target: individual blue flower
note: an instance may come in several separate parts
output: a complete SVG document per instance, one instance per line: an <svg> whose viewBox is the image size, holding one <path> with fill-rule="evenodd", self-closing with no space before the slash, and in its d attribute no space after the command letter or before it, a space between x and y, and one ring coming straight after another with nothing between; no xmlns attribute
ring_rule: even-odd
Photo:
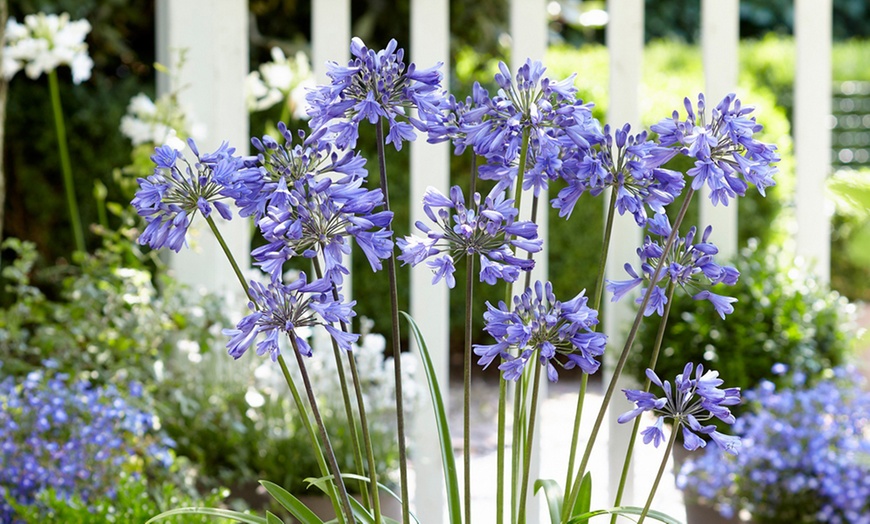
<svg viewBox="0 0 870 524"><path fill-rule="evenodd" d="M570 217L579 198L585 191L595 197L609 187L616 191L616 209L622 216L627 212L633 215L637 224L643 226L648 219L647 207L655 213L664 213L665 208L681 193L685 184L682 174L661 167L678 152L648 139L646 131L636 135L630 135L630 127L627 123L613 134L609 126L605 126L602 145L587 150L578 163L570 169L563 169L561 177L568 183L551 202L554 208L559 210L560 217Z"/></svg>
<svg viewBox="0 0 870 524"><path fill-rule="evenodd" d="M249 294L251 300L247 306L252 312L241 320L235 329L224 329L223 334L229 336L228 353L235 359L239 359L262 334L263 336L257 344L257 355L269 354L274 362L280 353L278 338L284 333L288 336L302 355L311 356L311 348L305 338L298 333L300 329L319 325L324 326L340 348L349 351L359 335L338 331L329 324L336 322L350 323L350 319L355 315L353 308L355 301L344 303L333 298L333 283L325 278L308 283L305 273L300 273L298 278L288 286L274 281L267 285L254 281L250 281Z"/></svg>
<svg viewBox="0 0 870 524"><path fill-rule="evenodd" d="M404 51L397 46L396 40L390 40L385 50L375 51L367 48L360 38L354 37L351 43L352 59L345 68L332 61L327 74L331 80L330 85L319 86L308 94L310 125L313 130L327 129L335 135L334 142L340 148L354 148L358 137L359 122L366 120L373 124L383 119L388 120L389 130L387 142L392 143L397 150L401 149L403 141L413 141L416 137L415 128L425 132L427 128L423 120L411 116L415 107L424 120L426 114L436 112L443 99L440 83L442 75L438 70L440 63L429 69L419 69L412 63L406 69L403 61Z"/></svg>
<svg viewBox="0 0 870 524"><path fill-rule="evenodd" d="M208 218L214 208L226 221L232 218L230 207L223 201L232 198L230 189L234 183L237 171L252 163L253 159L233 156L235 150L225 142L213 153L200 155L195 143L189 138L188 143L197 160L193 165L176 150L168 146L159 146L151 158L156 166L153 174L145 179L139 178L139 189L131 202L138 214L146 220L146 227L138 238L139 243L157 249L166 246L178 253L184 245L186 233L197 212Z"/></svg>
<svg viewBox="0 0 870 524"><path fill-rule="evenodd" d="M659 214L648 221L647 228L650 234L646 238L642 247L637 250L643 277L629 264L625 264L625 269L631 279L620 281L607 280L605 288L613 294L612 303L620 300L625 294L644 283L655 286L644 311L644 316L650 316L655 313L662 317L667 298L664 288L669 282L683 289L696 300L708 300L722 318L734 311L731 303L738 301L734 298L722 296L711 292L703 287L716 284L734 285L739 277L739 272L731 266L721 266L712 259L718 252L718 248L708 241L713 228L709 225L696 243L696 228L692 227L685 237L676 237L669 253L665 253L663 248L667 238L671 233L671 226L666 215ZM659 263L665 264L657 281L649 284ZM646 288L642 288L640 297L635 302L641 305ZM655 241L652 236L658 237Z"/></svg>
<svg viewBox="0 0 870 524"><path fill-rule="evenodd" d="M338 285L348 272L343 257L351 252L349 238L355 238L374 271L382 269L381 261L392 256L392 233L388 228L393 216L391 211L377 210L385 205L381 189L368 190L362 187L363 178L357 177L338 182L323 178L317 181L311 176L296 181L292 188L287 188L282 177L265 216L257 223L267 243L253 250L252 255L257 265L270 274L274 280L280 280L284 262L295 256L313 258L319 255L323 257L327 276Z"/></svg>
<svg viewBox="0 0 870 524"><path fill-rule="evenodd" d="M493 345L474 345L474 353L480 357L478 364L486 367L497 358L503 360L499 366L506 380L515 380L521 376L526 364L536 356L546 367L548 379L555 382L559 379L556 365L569 369L580 367L583 372L589 374L595 373L601 364L595 359L603 354L607 338L604 334L593 332L591 327L598 323L598 312L586 306L588 300L583 291L568 302L561 302L556 299L550 282L543 283L537 280L533 288L527 288L523 294L514 297L513 311L502 301L496 308L487 302L487 312L483 315L486 322L485 330L497 340Z"/></svg>
<svg viewBox="0 0 870 524"><path fill-rule="evenodd" d="M232 195L239 210L239 215L245 217L252 215L256 221L264 216L279 186L279 181L283 180L286 187L293 187L296 181L311 178L318 180L327 177L340 181L350 180L367 177L365 166L366 160L361 155L336 148L325 135L325 129L306 136L301 130L298 134L300 143L296 143L295 137L283 122L279 122L277 127L283 138L284 144L267 135L261 138L252 138L252 144L258 152L256 165L240 170L236 177L236 183L227 193Z"/></svg>
<svg viewBox="0 0 870 524"><path fill-rule="evenodd" d="M715 425L702 425L701 422L707 421L715 417L727 424L733 424L735 419L728 408L740 403L740 388L719 389L724 381L718 377L718 372L712 371L704 372L703 365L698 365L696 369L692 363L687 363L682 373L676 376L673 385L668 381L662 381L651 368L645 372L649 380L664 391L664 397L657 397L649 392L629 389L623 390L628 400L634 402L636 407L618 418L619 424L632 420L644 412L649 411L658 416L655 424L643 431L644 443L652 443L656 448L664 439L662 428L664 421L671 420L674 431L683 430L683 446L690 451L706 446L706 442L698 435L707 435L722 449L729 453L737 455L741 444L739 438L723 434L717 431Z"/></svg>
<svg viewBox="0 0 870 524"><path fill-rule="evenodd" d="M773 164L779 160L775 145L763 143L752 136L764 129L750 114L755 108L744 107L734 94L728 94L707 116L705 96L700 93L697 105L697 115L688 97L684 100L687 116L685 120L680 120L678 112L674 111L672 118L663 120L649 128L658 135L663 146L680 146L683 153L695 159L695 167L688 171L687 175L693 178L692 189L697 190L706 185L711 189L710 198L714 205L720 204L728 205L729 200L744 195L749 183L753 183L763 196L767 187L775 185L774 175L779 171Z"/></svg>
<svg viewBox="0 0 870 524"><path fill-rule="evenodd" d="M481 260L480 281L494 284L498 278L510 283L516 281L520 271L530 271L534 266L534 260L514 256L512 246L534 254L542 249L542 240L537 237L537 225L526 221L515 221L519 211L513 206L513 200L506 200L503 191L494 190L482 201L479 193L475 193L470 207L466 206L464 195L458 186L453 186L448 197L432 187L428 188L423 199L423 209L427 216L438 225L434 230L419 220L416 224L417 229L426 234L426 238L408 236L396 242L402 253L399 259L414 266L432 257L437 257L427 264L435 271L434 284L443 278L451 289L456 284L453 278L454 264L463 257L477 255Z"/></svg>

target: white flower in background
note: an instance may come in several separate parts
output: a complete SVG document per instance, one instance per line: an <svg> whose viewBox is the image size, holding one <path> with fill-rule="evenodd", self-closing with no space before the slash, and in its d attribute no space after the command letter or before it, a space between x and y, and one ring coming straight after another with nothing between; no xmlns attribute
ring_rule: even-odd
<svg viewBox="0 0 870 524"><path fill-rule="evenodd" d="M183 150L187 146L182 138L190 137L197 141L203 140L206 131L202 124L191 123L186 113L178 104L173 94L161 96L156 103L143 93L139 93L132 98L127 108L127 114L121 118L120 132L129 138L135 147L143 144L168 145L178 150Z"/></svg>
<svg viewBox="0 0 870 524"><path fill-rule="evenodd" d="M272 61L260 65L259 69L250 73L246 79L246 102L250 112L266 110L279 103L287 103L293 118L307 118L307 104L305 100L305 89L315 85L307 56L302 52L298 52L293 59L287 58L282 50L274 46L271 50Z"/></svg>
<svg viewBox="0 0 870 524"><path fill-rule="evenodd" d="M94 62L89 56L85 38L92 28L87 20L70 21L68 13L64 13L60 15L39 13L35 15L27 15L22 25L12 18L7 21L3 63L3 76L9 80L23 68L29 78L36 79L44 73L51 72L61 65L68 65L71 69L74 84L78 84L90 78Z"/></svg>

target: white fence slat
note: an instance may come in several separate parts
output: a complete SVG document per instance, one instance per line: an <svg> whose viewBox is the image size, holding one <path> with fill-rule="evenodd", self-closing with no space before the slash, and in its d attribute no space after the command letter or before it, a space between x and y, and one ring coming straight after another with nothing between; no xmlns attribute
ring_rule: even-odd
<svg viewBox="0 0 870 524"><path fill-rule="evenodd" d="M702 52L705 81L705 93L709 115L713 107L728 94L736 90L737 85L739 50L739 0L702 0L701 8L702 42ZM710 190L705 187L703 195L697 195L700 199L700 230L709 225L713 226L712 241L718 246L721 258L728 258L737 253L738 243L738 218L736 201L731 201L727 207L721 204L714 207L708 197Z"/></svg>
<svg viewBox="0 0 870 524"><path fill-rule="evenodd" d="M434 523L446 521L446 499L439 441L429 395L421 394L422 404L413 420L413 446L411 450L415 483L413 496L415 513ZM432 272L423 264L411 270L411 315L419 321L421 331L427 343L440 384L442 397L449 410L449 293L445 283L431 284ZM410 60L422 68L428 68L438 62L446 63L441 69L445 76L442 85L449 86L449 2L445 0L413 0L411 4ZM411 178L410 193L411 228L416 220L428 221L422 210L422 199L427 187L432 186L447 194L450 183L450 143L427 144L425 134L418 134L417 141L410 145ZM421 393L429 390L422 369L418 376L417 388ZM460 285L453 292L464 292L464 287ZM460 428L454 428L453 432L458 436Z"/></svg>
<svg viewBox="0 0 870 524"><path fill-rule="evenodd" d="M158 75L158 92L162 94L172 89L179 89L179 103L191 112L194 120L206 124L207 138L197 144L201 152L215 150L225 139L241 154L247 154L249 141L249 120L244 95L244 82L248 69L248 13L246 0L226 0L216 3L209 0L190 0L186 1L158 0L156 7L157 17L157 60L176 71L175 84L171 85L168 75ZM198 217L188 233L191 247L171 256L171 265L178 279L194 287L243 296L237 279L216 240L203 220ZM216 222L241 268L249 267L250 232L247 222L237 217L229 223L217 216ZM178 53L182 48L187 50L184 66L177 71Z"/></svg>
<svg viewBox="0 0 870 524"><path fill-rule="evenodd" d="M644 0L609 0L607 8L610 17L606 34L607 45L610 53L610 104L606 121L616 130L627 122L632 124L632 133L639 132L640 114L639 94L644 46ZM612 501L618 487L619 477L628 443L629 432L616 422L616 415L631 409L631 405L620 395L614 395L608 415L609 439L606 443L608 455L608 481L606 485L600 474L593 486L593 500L599 500L606 505ZM630 214L615 217L612 237L606 267L607 278L621 280L626 278L623 266L627 261L636 265L636 249L641 240L641 232ZM613 359L621 351L625 338L624 331L633 318L635 306L631 297L626 297L617 303L610 303L606 293L603 301L604 319L604 331L609 336L607 356L603 369L605 381L609 381L612 375ZM633 498L632 472L630 472L623 499L623 504L635 502ZM623 377L618 388L626 387L630 384ZM607 486L606 494L600 491L601 486ZM606 444L599 441L598 446Z"/></svg>
<svg viewBox="0 0 870 524"><path fill-rule="evenodd" d="M510 31L512 43L511 57L513 73L525 63L526 59L544 61L547 45L547 13L545 0L511 0L510 5ZM546 281L548 277L548 252L549 248L547 211L549 204L548 192L544 191L540 194L536 221L538 225L538 236L545 239L543 250L535 255L535 267L532 273L532 283L537 280ZM541 435L544 430L541 426L542 404L547 397L548 383L545 375L539 384L539 401L535 424L535 432L530 465L529 477L532 482L540 476L541 462ZM541 512L545 509L540 503L540 497L535 496L530 488L527 506L527 523L532 524L542 522L545 516ZM520 217L531 217L532 196L527 193L521 201ZM514 286L514 293L523 293L521 286Z"/></svg>
<svg viewBox="0 0 870 524"><path fill-rule="evenodd" d="M341 64L346 64L350 54L351 24L351 17L350 0L317 0L311 2L312 16L312 63L317 83L322 84L329 82L326 72L326 63L331 60Z"/></svg>
<svg viewBox="0 0 870 524"><path fill-rule="evenodd" d="M812 264L818 278L824 283L830 280L830 203L824 200L825 181L830 172L832 71L832 0L795 0L795 17L796 63L794 97L794 121L796 182L797 254L804 257Z"/></svg>

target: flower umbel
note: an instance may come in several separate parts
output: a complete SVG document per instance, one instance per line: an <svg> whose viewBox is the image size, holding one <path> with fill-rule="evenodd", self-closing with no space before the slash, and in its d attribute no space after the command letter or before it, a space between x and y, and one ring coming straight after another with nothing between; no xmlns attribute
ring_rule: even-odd
<svg viewBox="0 0 870 524"><path fill-rule="evenodd" d="M311 107L309 111L311 129L318 130L325 127L337 135L334 142L341 148L356 146L359 122L366 120L375 125L382 117L390 123L386 140L400 150L404 141L413 141L416 137L415 128L425 132L427 128L423 121L411 116L410 110L416 107L421 114L435 112L442 101L440 63L429 69L419 70L413 62L406 69L403 61L404 52L392 39L384 50L376 51L367 48L360 38L354 37L350 47L353 58L345 68L332 61L328 75L332 80L330 85L320 86L309 92L307 99Z"/></svg>
<svg viewBox="0 0 870 524"><path fill-rule="evenodd" d="M699 435L708 435L722 449L732 454L737 454L741 444L739 437L729 436L716 431L716 425L704 425L700 423L715 417L728 424L734 424L735 418L727 407L740 404L740 389L736 388L718 389L725 382L718 377L718 372L712 370L705 373L702 365L698 365L692 379L693 363L687 363L682 373L675 377L673 388L669 381L663 381L649 368L646 373L650 381L664 391L665 397L657 397L649 392L638 390L623 390L628 400L636 403L636 408L618 417L618 423L628 422L647 410L659 415L656 423L643 431L644 443L652 442L656 447L665 439L663 431L663 422L669 418L674 424L673 432L682 427L684 448L691 451L706 446L706 442Z"/></svg>
<svg viewBox="0 0 870 524"><path fill-rule="evenodd" d="M471 208L467 207L460 186L452 186L449 198L433 187L428 188L423 200L424 213L439 227L440 231L432 229L420 221L415 224L418 229L427 235L425 239L413 236L408 236L396 242L403 253L397 258L414 266L441 253L426 264L435 271L433 284L444 278L450 288L454 287L454 264L463 256L480 255L480 281L495 284L499 278L507 282L516 282L520 271L530 271L534 266L534 261L514 256L511 245L533 253L541 251L542 241L537 235L537 224L525 221L515 221L519 211L513 206L513 200L505 200L504 192L494 189L483 201L479 193L475 193Z"/></svg>
<svg viewBox="0 0 870 524"><path fill-rule="evenodd" d="M226 192L233 182L236 171L253 160L234 156L235 149L224 142L215 152L201 155L192 139L188 139L188 144L198 160L193 165L176 150L169 146L157 147L151 159L156 165L154 174L145 179L138 179L140 187L131 203L137 211L147 222L147 226L138 239L139 243L157 249L167 246L178 253L185 243L185 235L197 211L209 218L213 206L224 219L229 220L233 217L229 206L222 201L232 196ZM180 167L179 160L184 164Z"/></svg>
<svg viewBox="0 0 870 524"><path fill-rule="evenodd" d="M492 345L476 345L473 350L480 358L478 363L486 367L498 356L505 360L499 367L507 380L516 380L521 376L526 364L537 354L542 364L546 364L548 377L553 383L559 379L554 363L566 369L580 367L584 373L591 374L596 372L600 364L595 358L603 354L607 339L606 335L592 331L591 327L598 323L598 312L588 307L585 290L568 302L561 302L556 299L550 282L543 283L537 280L533 288L529 288L521 295L514 297L513 312L501 301L497 308L488 303L485 315L486 331L498 341Z"/></svg>
<svg viewBox="0 0 870 524"><path fill-rule="evenodd" d="M226 329L222 332L231 338L227 345L228 353L235 359L240 358L254 342L261 333L266 336L257 345L257 354L261 356L268 353L275 362L280 352L278 338L281 333L285 333L294 340L300 353L310 357L311 348L306 339L299 334L300 329L321 325L325 328L341 348L347 351L352 350L352 343L356 342L358 335L344 332L333 327L332 323L343 322L348 323L355 314L352 308L355 302L343 303L332 298L333 283L326 279L321 279L308 283L305 273L300 273L298 279L289 285L274 282L264 285L255 281L250 281L249 294L251 300L247 306L253 311L238 323L236 329Z"/></svg>
<svg viewBox="0 0 870 524"><path fill-rule="evenodd" d="M3 75L8 81L23 68L30 79L37 79L44 73L50 73L61 65L68 65L72 71L73 83L78 84L90 78L93 62L89 55L85 38L92 28L87 20L70 21L69 13L53 14L38 13L25 16L23 25L11 18L7 21L5 46L3 56Z"/></svg>
<svg viewBox="0 0 870 524"><path fill-rule="evenodd" d="M670 252L664 254L663 247L672 230L666 214L658 214L647 223L649 233L659 238L655 241L647 236L642 247L637 250L643 277L640 276L630 264L625 264L625 271L633 278L623 281L607 281L607 290L613 293L612 301L617 301L630 291L642 283L650 281L660 260L664 257L664 270L656 283L650 285L656 286L643 314L648 317L654 313L662 316L667 299L665 289L660 285L669 282L682 288L693 296L694 300L709 300L719 315L724 319L725 315L733 312L732 304L737 299L715 294L704 288L708 285L721 283L734 286L740 274L734 267L718 265L712 258L718 253L718 248L708 241L713 227L707 226L699 242L696 242L696 228L692 227L685 237L676 237ZM642 303L642 298L637 298L636 303Z"/></svg>

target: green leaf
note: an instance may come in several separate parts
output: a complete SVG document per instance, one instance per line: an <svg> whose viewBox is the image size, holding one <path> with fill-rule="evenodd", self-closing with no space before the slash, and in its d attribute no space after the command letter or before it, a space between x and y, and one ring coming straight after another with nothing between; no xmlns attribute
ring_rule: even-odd
<svg viewBox="0 0 870 524"><path fill-rule="evenodd" d="M262 479L260 483L274 499L290 512L292 516L298 520L301 524L323 524L323 521L297 498L278 485ZM271 522L266 524L272 524Z"/></svg>
<svg viewBox="0 0 870 524"><path fill-rule="evenodd" d="M428 382L440 443L447 497L448 511L451 524L461 524L462 520L457 472L450 435L448 421L439 383L429 354L427 346L417 325L410 315L403 311L401 312L408 321L420 351L421 358Z"/></svg>
<svg viewBox="0 0 870 524"><path fill-rule="evenodd" d="M200 515L218 517L231 519L248 524L269 524L266 518L230 510L217 508L195 507L187 507L185 508L178 508L166 511L148 520L146 524L154 523L172 516L185 515Z"/></svg>
<svg viewBox="0 0 870 524"><path fill-rule="evenodd" d="M284 524L283 520L279 518L279 517L268 511L267 510L266 515L267 524Z"/></svg>
<svg viewBox="0 0 870 524"><path fill-rule="evenodd" d="M561 510L563 503L563 491L556 481L551 479L540 479L535 481L534 486L534 492L537 493L539 489L543 488L548 505L549 512L552 524L560 524L561 520Z"/></svg>
<svg viewBox="0 0 870 524"><path fill-rule="evenodd" d="M589 512L591 507L591 493L592 489L591 472L586 472L581 481L580 489L572 511L572 516ZM578 524L586 524L589 519L584 519Z"/></svg>
<svg viewBox="0 0 870 524"><path fill-rule="evenodd" d="M643 512L643 508L632 506L621 506L608 509L604 509L592 511L573 517L568 522L568 524L578 524L587 520L592 517L608 514L613 514L625 516L632 515L639 515ZM656 510L650 510L647 514L647 518L656 520L666 524L683 524L679 520Z"/></svg>

